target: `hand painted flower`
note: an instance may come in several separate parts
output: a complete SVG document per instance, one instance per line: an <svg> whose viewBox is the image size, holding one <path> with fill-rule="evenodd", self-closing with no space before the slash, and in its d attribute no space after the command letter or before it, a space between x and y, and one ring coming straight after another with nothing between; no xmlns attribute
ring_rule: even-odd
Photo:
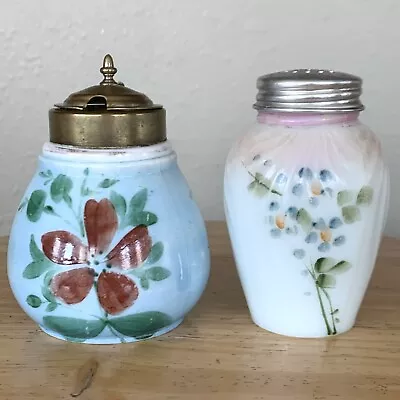
<svg viewBox="0 0 400 400"><path fill-rule="evenodd" d="M69 266L86 264L90 266L105 262L108 267L114 267L124 271L137 267L145 261L151 250L152 242L146 226L140 225L134 228L124 236L116 246L104 257L102 256L108 249L118 228L118 218L111 202L107 199L103 199L99 202L92 199L86 202L84 213L84 223L88 242L87 246L76 236L69 232L61 230L49 232L43 235L41 239L44 254L54 263L65 266ZM97 295L102 308L109 314L118 314L133 304L139 295L137 285L130 278L122 274L114 272L109 272L103 269L97 280ZM55 275L50 283L50 287L53 294L68 304L77 304L85 299L93 286L97 275L95 269L88 267L79 267ZM96 259L102 257L101 262Z"/></svg>

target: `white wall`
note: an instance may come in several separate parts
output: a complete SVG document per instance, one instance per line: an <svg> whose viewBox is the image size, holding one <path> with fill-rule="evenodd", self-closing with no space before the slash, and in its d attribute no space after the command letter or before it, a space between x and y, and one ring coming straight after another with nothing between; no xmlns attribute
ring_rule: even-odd
<svg viewBox="0 0 400 400"><path fill-rule="evenodd" d="M0 21L0 234L7 234L16 207L32 172L43 142L47 140L47 111L53 103L63 100L69 93L99 82L98 70L104 54L109 51L114 57L119 71L117 77L129 86L146 93L155 101L164 104L168 113L169 135L180 157L180 164L190 183L207 219L223 219L222 182L224 160L232 141L245 131L256 117L251 107L256 93L255 82L258 75L282 69L309 67L338 69L361 75L365 82L364 101L368 108L362 117L380 136L392 173L392 196L387 233L400 236L400 215L397 211L400 200L400 182L395 178L400 166L400 141L398 130L400 47L400 3L396 0L301 0L209 0L199 1L181 0L83 1L17 0L9 1L1 0Z"/></svg>

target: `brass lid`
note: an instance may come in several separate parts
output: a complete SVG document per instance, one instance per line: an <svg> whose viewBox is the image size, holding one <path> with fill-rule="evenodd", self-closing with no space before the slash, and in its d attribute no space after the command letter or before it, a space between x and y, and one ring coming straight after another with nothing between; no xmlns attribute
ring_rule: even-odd
<svg viewBox="0 0 400 400"><path fill-rule="evenodd" d="M100 71L103 75L103 80L99 84L71 94L63 103L56 104L49 112L50 142L88 148L115 148L152 145L166 140L166 113L162 105L155 104L144 94L126 87L120 82L113 80L117 71L112 58L108 53L104 58L103 65Z"/></svg>

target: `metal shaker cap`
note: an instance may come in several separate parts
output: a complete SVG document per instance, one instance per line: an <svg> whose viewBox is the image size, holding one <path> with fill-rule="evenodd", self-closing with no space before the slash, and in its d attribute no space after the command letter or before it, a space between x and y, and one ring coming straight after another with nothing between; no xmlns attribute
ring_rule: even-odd
<svg viewBox="0 0 400 400"><path fill-rule="evenodd" d="M259 77L257 81L257 86L258 92L254 106L255 110L261 110L285 112L341 113L339 112L362 111L364 107L360 99L362 91L362 79L357 76L346 73L329 70L315 69L296 69L294 70L277 72Z"/></svg>

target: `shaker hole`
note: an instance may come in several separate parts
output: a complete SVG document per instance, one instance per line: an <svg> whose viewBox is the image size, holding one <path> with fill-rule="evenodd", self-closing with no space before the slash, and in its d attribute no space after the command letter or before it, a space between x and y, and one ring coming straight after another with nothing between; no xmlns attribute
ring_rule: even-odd
<svg viewBox="0 0 400 400"><path fill-rule="evenodd" d="M93 96L88 102L86 106L86 110L91 111L106 110L107 108L107 101L105 97L101 96Z"/></svg>

